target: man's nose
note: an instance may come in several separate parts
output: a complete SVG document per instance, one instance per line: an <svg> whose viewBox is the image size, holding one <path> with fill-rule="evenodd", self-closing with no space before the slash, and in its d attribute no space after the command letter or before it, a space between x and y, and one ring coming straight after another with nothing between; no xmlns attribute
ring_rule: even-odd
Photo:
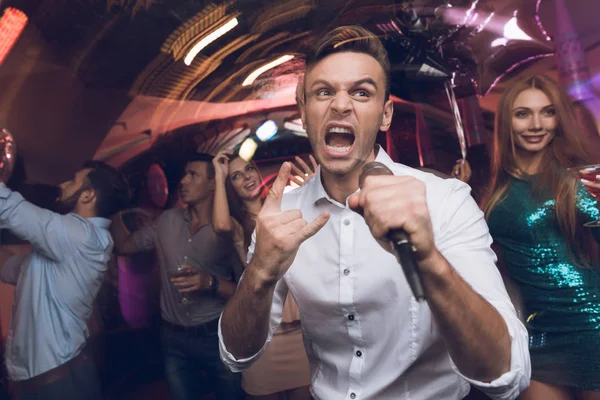
<svg viewBox="0 0 600 400"><path fill-rule="evenodd" d="M331 104L331 110L339 114L346 115L350 113L352 109L351 99L348 93L342 92L336 94Z"/></svg>

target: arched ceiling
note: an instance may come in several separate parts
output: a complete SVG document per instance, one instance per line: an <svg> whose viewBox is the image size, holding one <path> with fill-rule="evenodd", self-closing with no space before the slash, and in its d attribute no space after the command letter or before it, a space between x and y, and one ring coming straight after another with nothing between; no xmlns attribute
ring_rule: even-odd
<svg viewBox="0 0 600 400"><path fill-rule="evenodd" d="M479 100L486 112L484 121L490 127L496 102L504 86L525 69L556 75L553 53L555 30L555 0L365 0L231 0L227 1L175 0L0 0L0 7L13 6L26 12L30 19L28 38L20 41L4 69L0 68L0 91L2 87L2 75L11 67L17 71L32 53L31 43L39 36L44 52L51 55L30 68L37 75L59 66L85 90L95 90L93 97L102 92L101 100L91 102L111 101L111 111L95 117L113 119L94 133L101 144L94 154L109 154L118 166L146 150L164 133L183 132L186 125L217 132L206 124L212 119L235 119L242 115L273 109L294 110L294 92L297 81L304 68L303 58L311 44L332 27L347 24L361 24L385 39L397 35L394 26L404 32L413 11L420 17L424 35L435 40L445 37L444 58L467 76L467 86L473 81L490 93ZM600 68L600 32L595 27L600 3L583 0L568 0L568 9L584 48L593 74ZM428 93L423 85L421 102L428 103L423 112L440 144L446 137L456 135L443 91ZM504 48L491 48L491 42L502 34L503 26L516 12L520 29L534 40L512 42ZM188 66L184 60L190 49L233 18L237 18L238 25L200 51ZM251 71L283 55L294 55L293 59L262 74L249 86L241 85ZM524 64L505 76L501 75L508 67L532 55L551 55ZM470 13L471 27L482 26L480 33L454 29ZM414 109L401 98L398 103L402 113L411 114ZM28 153L38 156L41 147ZM57 130L69 124L55 124Z"/></svg>

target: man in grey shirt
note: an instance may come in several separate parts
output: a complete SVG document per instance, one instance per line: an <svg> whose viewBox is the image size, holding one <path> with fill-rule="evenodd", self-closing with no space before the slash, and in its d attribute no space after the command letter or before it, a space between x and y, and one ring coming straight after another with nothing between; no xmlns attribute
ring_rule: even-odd
<svg viewBox="0 0 600 400"><path fill-rule="evenodd" d="M211 221L215 183L212 156L196 153L187 160L179 192L181 200L188 208L176 208L163 212L156 220L130 235L125 233L124 224L114 224L113 234L117 250L124 254L155 250L158 258L161 278L161 312L163 323L161 334L166 374L172 394L176 400L196 399L212 384L218 399L241 399L240 375L231 373L222 363L219 357L217 329L219 316L227 300L234 293L236 286L233 281L239 277L242 267L230 237L215 233ZM204 373L208 379L202 380Z"/></svg>

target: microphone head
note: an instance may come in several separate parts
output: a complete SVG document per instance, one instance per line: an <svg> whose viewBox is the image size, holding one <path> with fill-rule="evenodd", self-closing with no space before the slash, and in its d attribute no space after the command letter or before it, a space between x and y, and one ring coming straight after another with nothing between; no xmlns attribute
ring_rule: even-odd
<svg viewBox="0 0 600 400"><path fill-rule="evenodd" d="M359 187L362 189L364 181L367 176L393 175L393 172L386 166L380 162L374 161L368 163L364 165L361 173L359 177Z"/></svg>

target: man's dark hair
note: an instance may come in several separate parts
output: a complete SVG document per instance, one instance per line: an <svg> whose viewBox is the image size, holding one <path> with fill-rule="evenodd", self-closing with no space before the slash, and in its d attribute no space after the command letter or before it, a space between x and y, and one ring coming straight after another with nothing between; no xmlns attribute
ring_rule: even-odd
<svg viewBox="0 0 600 400"><path fill-rule="evenodd" d="M363 53L372 56L380 65L384 71L385 81L385 101L389 99L391 87L391 66L386 49L378 37L368 30L360 26L354 25L352 26L342 26L330 31L318 41L308 53L306 57L306 69L307 71L318 62L329 55L337 53L348 52Z"/></svg>
<svg viewBox="0 0 600 400"><path fill-rule="evenodd" d="M96 197L96 212L98 216L107 218L119 211L127 206L131 198L131 194L128 183L124 175L111 166L103 162L94 160L85 161L83 168L91 170L86 177L84 185L94 190Z"/></svg>
<svg viewBox="0 0 600 400"><path fill-rule="evenodd" d="M215 171L214 167L212 163L214 156L205 153L201 153L195 152L197 153L192 153L185 158L185 163L196 162L205 162L207 165L207 177L210 179L214 179L215 175Z"/></svg>

